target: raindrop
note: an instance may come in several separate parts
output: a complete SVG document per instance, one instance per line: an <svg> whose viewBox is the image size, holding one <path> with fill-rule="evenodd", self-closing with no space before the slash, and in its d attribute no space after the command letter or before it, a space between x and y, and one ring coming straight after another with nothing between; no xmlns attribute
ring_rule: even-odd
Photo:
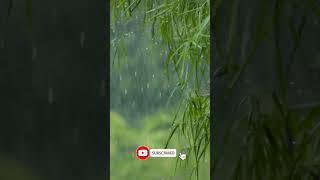
<svg viewBox="0 0 320 180"><path fill-rule="evenodd" d="M152 77L153 78L156 76L153 74Z"/></svg>
<svg viewBox="0 0 320 180"><path fill-rule="evenodd" d="M318 80L319 78L319 72L314 72L313 75L314 80Z"/></svg>
<svg viewBox="0 0 320 180"><path fill-rule="evenodd" d="M160 92L159 96L160 94L160 97L162 97L162 93Z"/></svg>
<svg viewBox="0 0 320 180"><path fill-rule="evenodd" d="M32 48L32 59L34 60L37 56L37 49L34 45Z"/></svg>
<svg viewBox="0 0 320 180"><path fill-rule="evenodd" d="M148 47L145 49L148 50Z"/></svg>
<svg viewBox="0 0 320 180"><path fill-rule="evenodd" d="M52 5L52 13L54 18L58 17L57 16L57 9L55 4L53 7Z"/></svg>
<svg viewBox="0 0 320 180"><path fill-rule="evenodd" d="M79 133L78 128L74 128L73 135L73 140L74 144L77 144L78 142L79 137Z"/></svg>
<svg viewBox="0 0 320 180"><path fill-rule="evenodd" d="M106 84L104 80L102 80L101 83L101 96L105 97L104 96L107 94L105 92Z"/></svg>
<svg viewBox="0 0 320 180"><path fill-rule="evenodd" d="M81 32L80 35L80 43L82 49L84 46L85 36L85 32Z"/></svg>
<svg viewBox="0 0 320 180"><path fill-rule="evenodd" d="M48 88L48 100L49 104L52 104L53 102L53 88L49 87L51 88Z"/></svg>
<svg viewBox="0 0 320 180"><path fill-rule="evenodd" d="M147 88L151 87L150 86L148 82L147 84Z"/></svg>
<svg viewBox="0 0 320 180"><path fill-rule="evenodd" d="M125 95L127 95L127 90L126 87L124 93L125 91Z"/></svg>
<svg viewBox="0 0 320 180"><path fill-rule="evenodd" d="M111 44L114 48L115 46L116 42L115 44L116 39L112 39L114 40L111 40Z"/></svg>
<svg viewBox="0 0 320 180"><path fill-rule="evenodd" d="M292 80L290 83L290 85L294 85L295 84Z"/></svg>
<svg viewBox="0 0 320 180"><path fill-rule="evenodd" d="M3 39L1 42L1 48L4 48L5 46L5 41Z"/></svg>
<svg viewBox="0 0 320 180"><path fill-rule="evenodd" d="M135 78L137 76L137 72L135 70L134 76L135 74Z"/></svg>
<svg viewBox="0 0 320 180"><path fill-rule="evenodd" d="M302 94L303 92L303 90L301 89L299 89L295 91L299 94Z"/></svg>
<svg viewBox="0 0 320 180"><path fill-rule="evenodd" d="M145 91L144 90L142 86L141 88L141 92Z"/></svg>
<svg viewBox="0 0 320 180"><path fill-rule="evenodd" d="M122 81L122 76L120 74L120 81Z"/></svg>

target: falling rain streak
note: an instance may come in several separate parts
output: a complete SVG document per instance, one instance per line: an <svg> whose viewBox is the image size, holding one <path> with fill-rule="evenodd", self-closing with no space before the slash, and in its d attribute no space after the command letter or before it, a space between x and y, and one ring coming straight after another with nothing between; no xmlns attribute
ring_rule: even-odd
<svg viewBox="0 0 320 180"><path fill-rule="evenodd" d="M54 99L53 98L53 88L49 87L48 90L48 103L51 104L52 104Z"/></svg>

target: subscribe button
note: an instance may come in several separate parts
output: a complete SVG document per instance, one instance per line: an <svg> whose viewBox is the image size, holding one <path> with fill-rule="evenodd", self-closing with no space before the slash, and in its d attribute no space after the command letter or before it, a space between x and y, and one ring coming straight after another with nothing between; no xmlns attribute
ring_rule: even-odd
<svg viewBox="0 0 320 180"><path fill-rule="evenodd" d="M160 158L161 157L165 157L169 158L172 157L176 157L176 149L149 149L148 147L144 146L139 146L136 151L136 156L137 154L138 159L142 160L146 160L149 156L152 157Z"/></svg>
<svg viewBox="0 0 320 180"><path fill-rule="evenodd" d="M176 149L150 149L150 157L176 157Z"/></svg>

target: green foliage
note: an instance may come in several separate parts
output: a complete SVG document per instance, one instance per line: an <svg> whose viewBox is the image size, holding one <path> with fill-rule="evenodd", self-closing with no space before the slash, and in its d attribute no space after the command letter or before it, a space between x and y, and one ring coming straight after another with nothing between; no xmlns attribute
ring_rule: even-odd
<svg viewBox="0 0 320 180"><path fill-rule="evenodd" d="M181 104L187 104L187 106L182 106L178 113L183 113L184 116L176 115L176 119L181 118L173 123L167 144L168 144L178 128L182 130L181 135L186 138L190 152L194 152L194 157L196 158L195 175L198 176L198 168L201 157L208 151L208 147L210 140L209 131L210 133L209 92L210 50L210 30L209 26L210 22L210 0L191 1L183 0L169 1L165 0L161 1L150 0L146 1L139 1L121 0L119 1L111 1L112 16L111 20L113 29L119 30L119 21L125 24L142 15L144 19L145 26L144 30L150 30L151 35L162 47L166 49L165 54L166 59L164 68L166 76L170 79L177 80L177 86L173 89L169 99L180 95L181 99ZM121 62L121 54L126 55L126 49L121 44L123 35L118 35L119 39L117 42L118 62ZM197 129L195 132L187 130ZM118 49L123 49L122 54Z"/></svg>
<svg viewBox="0 0 320 180"><path fill-rule="evenodd" d="M273 104L271 112L265 113L260 111L262 102L258 97L250 97L248 103L251 108L246 117L249 120L248 125L248 130L245 135L243 146L239 159L235 167L232 179L285 179L292 180L309 179L314 175L319 173L318 169L320 160L318 156L320 148L319 143L320 138L319 133L318 121L319 115L319 107L317 107L308 112L306 117L300 117L298 111L291 109L286 109L279 101L279 100L275 94L273 94Z"/></svg>
<svg viewBox="0 0 320 180"><path fill-rule="evenodd" d="M226 179L257 179L306 180L319 179L320 175L319 169L320 139L319 128L320 116L318 103L305 103L307 99L305 95L300 97L292 96L294 89L290 87L290 81L296 81L295 74L301 74L302 68L297 65L307 64L316 60L305 58L300 56L314 46L306 43L306 33L311 33L318 27L311 25L314 19L319 20L319 12L320 6L314 1L296 1L278 0L274 1L260 0L247 9L240 4L238 0L216 1L214 15L215 57L219 64L214 75L216 81L225 81L223 97L242 96L237 101L233 102L230 113L226 115L224 121L232 119L230 124L226 124L221 131L225 134L221 139L223 147L216 147L220 151L215 153L213 172L215 178L219 179L223 176L218 172L225 169L224 174L230 174ZM298 98L303 99L303 104L299 105L291 104ZM312 99L318 99L319 93L315 92ZM309 79L303 79L304 83L313 82ZM225 39L225 29L229 30ZM233 165L233 169L226 169ZM217 103L216 107L222 105ZM226 10L226 6L231 7ZM239 34L242 30L243 35Z"/></svg>
<svg viewBox="0 0 320 180"><path fill-rule="evenodd" d="M138 160L135 155L136 148L140 145L147 145L151 148L162 148L167 137L168 132L168 127L171 123L171 119L168 112L158 112L145 117L140 121L142 127L135 128L129 125L125 119L119 114L112 111L110 115L111 124L110 141L110 145L111 151L110 155L111 165L111 180L118 180L127 179L133 177L143 180L156 179L170 180L168 179L182 180L190 178L190 174L184 172L192 171L192 163L186 164L184 161L179 165L184 167L176 169L176 158L150 158L145 161ZM168 148L177 148L178 153L179 152L184 149L184 142L175 136L172 140ZM206 163L202 163L201 167L203 175L201 177L205 179L209 179L209 169L204 167L208 166L208 160ZM188 161L195 161L191 159Z"/></svg>
<svg viewBox="0 0 320 180"><path fill-rule="evenodd" d="M116 22L128 18L133 17L134 9L140 9L136 14L142 11L145 18L145 23L152 26L151 31L152 36L156 38L159 37L161 43L167 45L168 54L166 64L168 70L170 65L172 65L181 84L183 85L191 81L196 82L197 88L201 88L198 86L205 76L209 72L210 56L210 31L209 27L210 21L210 1L206 0L196 1L187 1L183 0L179 1L155 1L151 0L143 2L139 1L132 1L123 0L121 1L111 1L113 27L115 27Z"/></svg>
<svg viewBox="0 0 320 180"><path fill-rule="evenodd" d="M198 167L201 159L205 157L208 151L208 147L210 143L210 102L208 97L202 96L195 93L190 95L188 99L183 100L180 108L183 112L178 111L178 113L182 113L182 118L176 118L173 124L172 130L167 141L167 147L173 136L178 130L181 136L185 137L189 145L186 149L189 152L195 157L195 161L196 166L195 171L195 177L199 178L199 171Z"/></svg>

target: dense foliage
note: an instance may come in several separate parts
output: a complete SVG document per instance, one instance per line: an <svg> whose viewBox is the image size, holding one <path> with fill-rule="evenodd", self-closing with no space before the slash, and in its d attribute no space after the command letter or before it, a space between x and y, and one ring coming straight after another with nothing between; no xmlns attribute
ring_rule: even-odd
<svg viewBox="0 0 320 180"><path fill-rule="evenodd" d="M216 109L214 113L219 120L215 129L216 134L214 144L215 149L213 174L215 178L219 179L226 174L231 175L223 179L249 179L312 180L319 179L320 175L319 168L320 141L319 126L320 121L319 90L319 29L319 14L320 6L318 1L311 0L301 1L276 0L272 1L266 0L252 1L229 0L231 1L215 1L214 8L214 58L215 68L214 79L216 98L215 105Z"/></svg>
<svg viewBox="0 0 320 180"><path fill-rule="evenodd" d="M157 59L158 63L162 63L162 69L165 76L173 86L168 86L166 91L169 91L169 101L174 103L175 114L171 119L171 132L166 134L168 137L166 147L178 132L188 145L185 149L195 161L194 163L195 167L191 174L195 177L199 179L199 167L201 162L208 156L210 139L210 120L209 81L210 51L209 41L210 5L209 1L131 1L121 1L111 1L112 21L113 35L116 34L115 40L112 37L112 45L116 47L116 52L115 56L121 67L126 60L133 58L128 56L127 47L124 43L132 28L132 21L142 19L143 26L141 29L151 35L153 40L161 49L159 58ZM158 53L152 52L149 56L157 56ZM154 95L155 99L160 96ZM149 46L145 49L152 49ZM142 51L146 52L143 47ZM173 98L179 100L172 100Z"/></svg>

